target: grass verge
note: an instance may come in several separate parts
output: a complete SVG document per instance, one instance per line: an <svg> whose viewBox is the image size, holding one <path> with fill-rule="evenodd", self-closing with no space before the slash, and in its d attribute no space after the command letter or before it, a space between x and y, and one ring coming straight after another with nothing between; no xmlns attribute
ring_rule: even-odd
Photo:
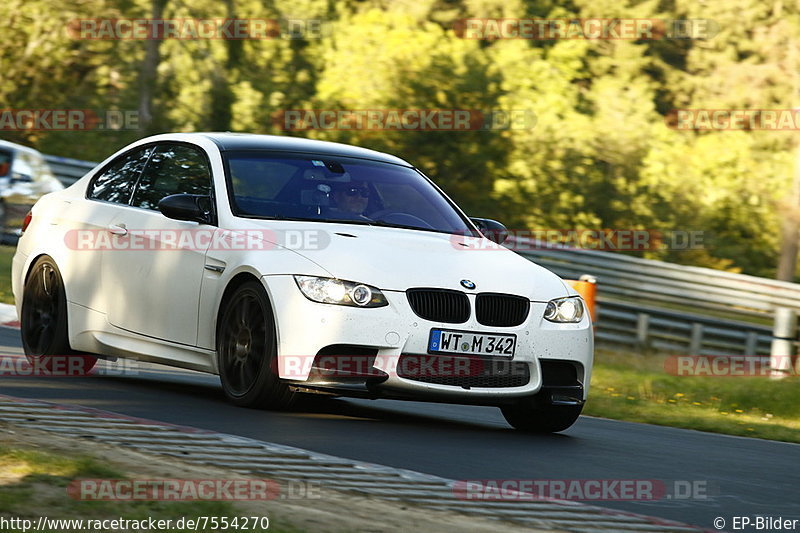
<svg viewBox="0 0 800 533"><path fill-rule="evenodd" d="M184 530L175 527L179 518L199 520L208 516L208 526L213 528L212 516L220 521L216 531L263 531L253 528L252 519L247 530L242 525L242 517L269 517L268 532L296 533L311 531L315 533L371 533L377 531L403 531L496 533L500 528L506 533L552 533L548 528L542 529L452 512L415 507L407 502L396 502L336 490L334 479L303 491L300 486L312 483L302 479L272 479L280 487L272 499L212 501L83 501L72 497L78 495L75 484L69 492L70 482L77 479L106 480L239 480L254 477L204 464L190 463L125 447L119 447L95 440L23 428L0 420L0 531L23 531L19 527L9 526L9 519L30 520L29 532L36 528L40 517L83 521L83 530L123 531L125 524L130 532L138 527L133 523L95 527L86 520L172 520L171 526L158 531L213 531L187 525ZM65 533L77 530L74 523L65 525L38 528L43 533ZM221 517L228 518L230 527L225 528ZM149 524L138 530L153 530ZM238 525L233 525L234 517L239 517Z"/></svg>
<svg viewBox="0 0 800 533"><path fill-rule="evenodd" d="M800 381L792 377L774 381L766 377L687 377L671 375L665 371L665 356L626 354L597 350L589 398L583 414L601 417L735 435L800 443Z"/></svg>
<svg viewBox="0 0 800 533"><path fill-rule="evenodd" d="M43 513L50 519L114 520L119 518L131 520L170 519L174 522L178 517L222 517L248 516L230 502L208 501L165 502L153 501L81 501L67 497L67 486L73 479L123 479L127 477L125 472L104 464L89 456L72 457L43 451L25 449L3 445L0 452L0 517L30 519L34 525ZM300 531L294 529L270 528L269 531ZM165 531L183 531L176 527ZM198 529L198 531L212 531L212 529ZM251 531L266 531L263 529L251 529Z"/></svg>

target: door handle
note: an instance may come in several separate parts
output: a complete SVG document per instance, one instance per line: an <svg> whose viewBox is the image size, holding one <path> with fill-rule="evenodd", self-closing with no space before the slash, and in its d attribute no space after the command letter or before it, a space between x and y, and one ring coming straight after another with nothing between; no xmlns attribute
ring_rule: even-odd
<svg viewBox="0 0 800 533"><path fill-rule="evenodd" d="M119 224L115 225L111 225L106 228L111 234L118 235L122 236L127 235L128 231L124 224Z"/></svg>

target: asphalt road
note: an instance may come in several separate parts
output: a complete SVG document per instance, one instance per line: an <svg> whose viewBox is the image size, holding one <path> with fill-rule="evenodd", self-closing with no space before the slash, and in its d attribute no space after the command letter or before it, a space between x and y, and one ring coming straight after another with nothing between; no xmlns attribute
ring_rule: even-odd
<svg viewBox="0 0 800 533"><path fill-rule="evenodd" d="M279 413L237 408L225 402L216 376L133 362L130 375L63 378L0 377L0 394L91 407L155 420L213 430L359 460L419 471L452 479L536 479L563 480L586 479L659 480L672 492L675 482L698 482L710 495L706 498L667 498L649 502L618 501L590 503L611 508L677 520L711 529L714 517L721 516L731 525L731 516L754 515L800 518L800 499L795 495L800 485L800 445L718 435L678 429L584 417L563 434L542 436L521 435L508 427L498 409L381 400L377 401L315 398L294 411ZM21 354L17 330L0 327L0 354Z"/></svg>

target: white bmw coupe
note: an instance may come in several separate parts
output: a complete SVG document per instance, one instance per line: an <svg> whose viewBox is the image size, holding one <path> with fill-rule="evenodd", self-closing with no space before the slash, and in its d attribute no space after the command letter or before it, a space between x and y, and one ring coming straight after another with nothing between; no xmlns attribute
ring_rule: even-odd
<svg viewBox="0 0 800 533"><path fill-rule="evenodd" d="M313 393L342 396L433 401L498 406L511 426L528 432L563 431L577 420L587 396L593 358L592 324L579 295L559 277L500 245L508 233L499 222L467 217L432 181L407 162L391 155L347 145L296 138L224 133L164 134L143 139L118 151L70 187L42 197L27 216L13 261L13 285L25 353L35 364L47 366L62 357L88 371L98 359L132 358L218 374L226 397L239 406L285 408L300 394Z"/></svg>

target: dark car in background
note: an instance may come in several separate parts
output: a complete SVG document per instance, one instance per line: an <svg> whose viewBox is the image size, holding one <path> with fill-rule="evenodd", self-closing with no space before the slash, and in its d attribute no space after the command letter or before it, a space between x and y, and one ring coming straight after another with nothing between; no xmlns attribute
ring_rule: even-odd
<svg viewBox="0 0 800 533"><path fill-rule="evenodd" d="M28 211L41 196L64 188L60 181L56 178L40 152L32 148L6 141L0 140L0 243L7 244L13 244L16 240L24 217Z"/></svg>

